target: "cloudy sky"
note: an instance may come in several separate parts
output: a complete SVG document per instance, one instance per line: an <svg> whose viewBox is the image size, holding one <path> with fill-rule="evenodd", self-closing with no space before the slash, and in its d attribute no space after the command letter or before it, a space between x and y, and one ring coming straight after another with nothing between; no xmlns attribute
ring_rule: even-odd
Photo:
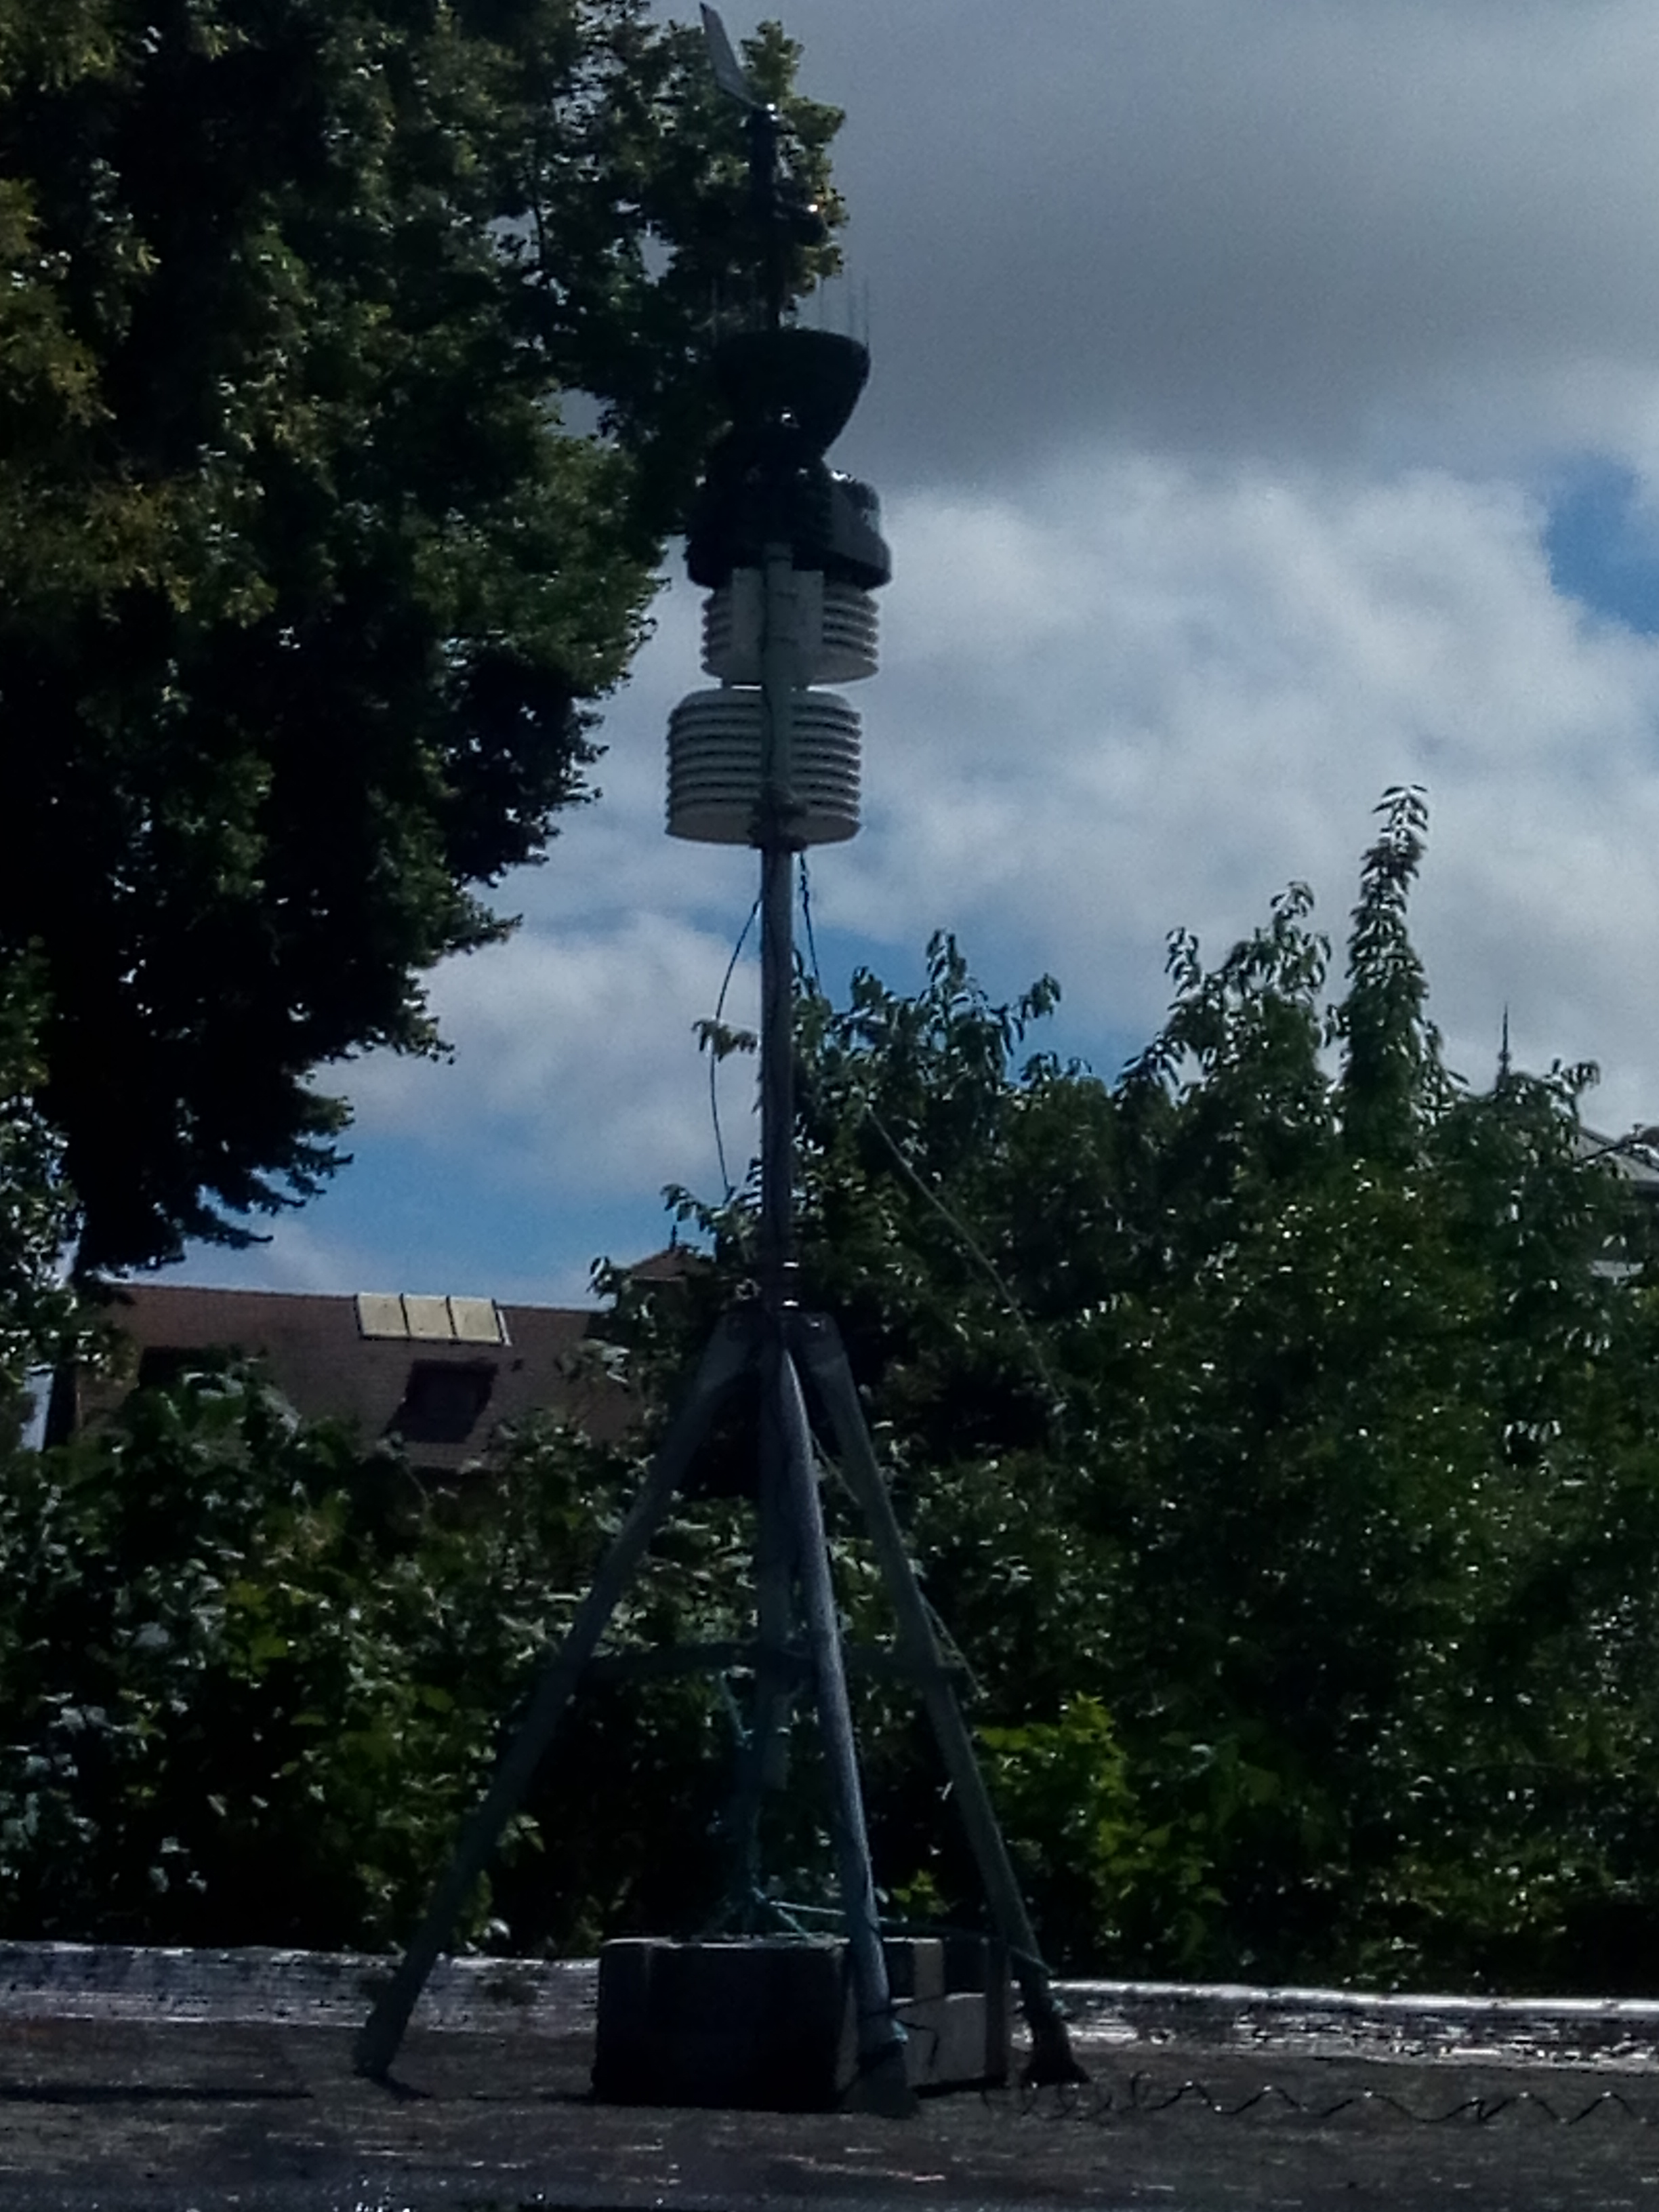
<svg viewBox="0 0 1659 2212"><path fill-rule="evenodd" d="M894 556L879 678L865 685L866 830L814 858L812 896L830 976L862 960L909 988L930 931L948 927L1000 994L1052 970L1066 994L1054 1042L1111 1074L1160 1019L1166 934L1188 925L1219 956L1290 878L1308 879L1339 939L1377 798L1390 783L1427 785L1432 830L1415 918L1452 1064L1484 1081L1507 1003L1519 1060L1597 1059L1591 1118L1610 1132L1659 1117L1659 15L1643 0L788 0L805 89L848 110L836 171L852 209L849 289L875 360L870 389L832 458L878 484ZM665 1242L663 1183L714 1190L718 1172L693 1022L710 1011L753 891L753 858L662 835L663 731L672 701L697 685L695 593L666 588L653 641L605 715L600 799L568 820L548 866L507 887L520 933L435 979L452 1064L360 1063L341 1073L357 1111L354 1167L254 1254L192 1253L179 1277L277 1288L400 1289L563 1301L581 1297L594 1255L635 1256ZM751 1142L746 1071L724 1086L728 1143ZM728 1011L743 1019L754 994L745 965ZM727 0L734 38L757 19Z"/></svg>

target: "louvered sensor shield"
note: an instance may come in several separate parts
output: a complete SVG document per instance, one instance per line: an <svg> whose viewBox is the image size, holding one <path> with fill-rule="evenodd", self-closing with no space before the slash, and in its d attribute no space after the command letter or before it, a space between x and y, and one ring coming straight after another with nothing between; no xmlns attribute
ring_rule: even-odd
<svg viewBox="0 0 1659 2212"><path fill-rule="evenodd" d="M774 792L781 817L770 820L794 848L849 840L860 828L861 728L858 710L835 693L807 688L821 682L860 680L877 672L877 605L869 592L815 571L795 571L773 609L773 619L787 621L793 682L788 690L788 726ZM679 839L724 844L759 844L767 763L767 704L762 684L765 644L765 580L759 570L738 569L705 603L703 666L722 686L688 696L672 713L669 734L668 828Z"/></svg>
<svg viewBox="0 0 1659 2212"><path fill-rule="evenodd" d="M875 596L854 586L808 573L795 578L797 599L802 611L802 681L807 684L850 682L872 677L878 671L878 616ZM751 570L736 572L731 582L709 594L704 605L702 665L706 672L731 685L757 685L762 682L761 657L763 614L760 573Z"/></svg>
<svg viewBox="0 0 1659 2212"><path fill-rule="evenodd" d="M757 690L723 689L691 694L673 710L670 723L668 815L669 833L679 838L721 844L754 843L762 796L765 718L763 696ZM860 827L860 724L857 711L834 693L799 692L793 699L787 831L789 844L802 847L846 841Z"/></svg>

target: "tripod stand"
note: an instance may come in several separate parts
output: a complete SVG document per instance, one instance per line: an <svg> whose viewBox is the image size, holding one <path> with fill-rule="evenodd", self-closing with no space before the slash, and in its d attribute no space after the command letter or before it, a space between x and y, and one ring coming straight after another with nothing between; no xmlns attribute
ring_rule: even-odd
<svg viewBox="0 0 1659 2212"><path fill-rule="evenodd" d="M829 1770L836 1844L858 2024L859 2078L854 2100L878 2111L908 2109L902 2034L890 2001L871 1868L855 1745L803 1381L810 1382L829 1427L842 1475L868 1534L897 1626L896 1674L917 1686L932 1724L998 1936L1010 1954L1033 2038L1030 2078L1050 2081L1078 2078L1066 2035L957 1702L955 1684L905 1548L837 1329L827 1316L802 1312L792 1302L787 1242L793 1159L793 1082L788 992L778 981L790 974L793 854L783 846L766 850L763 905L763 1043L762 1231L769 1258L759 1298L731 1308L716 1327L638 1496L561 1645L539 1677L526 1713L434 1894L425 1921L366 2023L356 2051L359 2071L385 2078L425 1980L550 1744L562 1714L721 1408L746 1376L758 1376L761 1428L756 1555L757 1638L741 1656L755 1669L755 1710L742 1796L750 1820L797 1683L811 1680ZM793 1636L794 1593L798 1589L805 1644ZM683 1656L693 1666L708 1659L692 1650Z"/></svg>

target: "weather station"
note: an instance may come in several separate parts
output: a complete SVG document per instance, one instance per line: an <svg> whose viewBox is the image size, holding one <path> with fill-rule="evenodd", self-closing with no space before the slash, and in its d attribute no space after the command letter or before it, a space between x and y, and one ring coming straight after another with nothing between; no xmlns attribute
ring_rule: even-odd
<svg viewBox="0 0 1659 2212"><path fill-rule="evenodd" d="M1009 2063L1008 1978L1018 1984L1031 2042L1027 2078L1047 2083L1081 2078L957 1699L957 1679L915 1577L835 1321L800 1307L794 1249L793 915L799 854L852 837L860 828L861 731L858 711L826 684L866 679L878 669L877 592L891 575L874 493L824 458L853 414L869 372L868 349L855 339L785 320L789 256L819 222L787 173L781 118L745 78L714 10L703 7L710 61L720 88L744 109L763 264L757 315L716 344L712 366L729 426L710 453L685 531L690 576L705 591L702 667L717 682L676 707L669 727L667 829L676 838L757 849L761 872L760 1148L755 1282L716 1324L631 1507L559 1648L549 1658L419 1931L374 2007L356 2045L359 2071L386 2077L421 1991L599 1650L608 1624L723 1413L743 1389L755 1402L752 1642L606 1658L716 1668L747 1685L749 1702L730 1838L736 1857L728 1925L692 1942L639 1937L601 1951L594 2093L617 2101L912 2111L916 2092L998 2079ZM986 1899L988 1936L923 1937L884 1931L872 1870L848 1674L862 1668L913 1686L925 1708ZM811 1696L823 1757L842 1925L824 1940L762 1927L761 1808L768 1790L787 1785L784 1740L798 1697ZM832 1462L866 1534L893 1620L891 1648L849 1647L837 1607L819 1486L823 1460Z"/></svg>

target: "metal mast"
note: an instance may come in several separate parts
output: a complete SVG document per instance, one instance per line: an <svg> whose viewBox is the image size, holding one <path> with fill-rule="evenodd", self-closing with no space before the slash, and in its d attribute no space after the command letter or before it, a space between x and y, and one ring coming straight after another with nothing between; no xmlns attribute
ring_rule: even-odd
<svg viewBox="0 0 1659 2212"><path fill-rule="evenodd" d="M799 1310L794 1249L793 915L796 855L810 845L849 839L859 829L860 732L857 711L821 684L872 676L877 667L875 591L891 574L872 490L830 469L823 456L852 414L869 371L866 349L851 338L783 324L792 246L823 234L817 215L779 176L779 120L740 70L714 9L702 11L715 79L746 110L751 204L761 227L763 301L757 325L720 343L713 362L731 427L714 449L687 527L688 570L706 590L703 665L720 688L691 694L673 710L669 733L668 830L678 837L757 848L761 860L761 1144L756 1298L733 1305L712 1334L635 1502L559 1650L550 1656L483 1801L466 1826L422 1926L358 2038L358 2069L385 2078L425 1981L549 1745L562 1713L720 1408L747 1376L760 1381L756 1555L757 1637L745 1658L756 1686L739 1820L745 1907L756 1888L759 1799L775 1773L796 1685L811 1685L830 1785L834 1838L858 2027L858 2074L848 2102L893 2114L911 2110L903 2033L892 2008L872 1880L856 1748L804 1383L809 1383L834 1443L842 1476L865 1522L896 1618L897 1672L921 1692L999 1936L1018 1978L1034 2042L1029 2078L1052 2082L1080 2078L930 1615L912 1571L835 1322Z"/></svg>
<svg viewBox="0 0 1659 2212"><path fill-rule="evenodd" d="M757 1571L760 1665L745 1800L751 1823L788 1704L792 1565L832 1796L833 1830L858 2022L862 2101L896 2109L908 2104L902 2032L893 2012L871 1864L859 1766L810 1427L788 1331L797 1307L794 1251L793 926L796 855L806 844L850 836L858 826L858 717L842 701L810 697L808 684L832 665L841 675L873 674L875 613L868 592L888 580L890 562L872 520L874 496L830 473L823 456L854 405L869 369L866 350L851 339L782 325L790 246L823 234L817 213L780 189L777 118L739 70L716 11L702 9L716 80L747 112L751 204L763 236L763 303L759 328L726 340L715 359L733 427L714 452L688 531L688 569L715 594L706 627L705 667L724 679L722 691L684 701L671 723L669 828L677 836L753 845L761 854L760 1170L757 1274L763 1318ZM850 654L826 649L826 607L863 648Z"/></svg>

